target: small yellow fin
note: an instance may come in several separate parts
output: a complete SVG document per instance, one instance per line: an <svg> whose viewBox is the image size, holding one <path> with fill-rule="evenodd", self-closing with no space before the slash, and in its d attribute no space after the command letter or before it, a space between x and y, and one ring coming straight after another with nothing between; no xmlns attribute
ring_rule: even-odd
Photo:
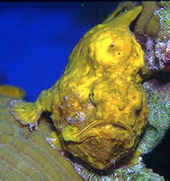
<svg viewBox="0 0 170 181"><path fill-rule="evenodd" d="M32 131L33 128L36 129L38 128L38 121L40 117L41 113L37 111L36 106L34 103L29 103L28 101L28 103L21 100L12 100L10 103L10 111L11 113L17 121L18 121L23 125L27 125L30 130Z"/></svg>

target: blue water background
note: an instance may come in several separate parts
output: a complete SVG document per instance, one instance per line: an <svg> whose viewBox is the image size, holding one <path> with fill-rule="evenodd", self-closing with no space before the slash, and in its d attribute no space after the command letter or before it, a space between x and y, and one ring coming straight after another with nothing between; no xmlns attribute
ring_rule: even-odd
<svg viewBox="0 0 170 181"><path fill-rule="evenodd" d="M83 35L86 32L95 25L103 21L117 6L118 2L96 2L91 3L75 2L68 2L60 3L62 2L48 3L28 3L0 3L0 84L9 84L23 88L26 92L26 100L31 101L35 101L37 97L42 90L50 88L60 77L64 71L64 68L67 63L68 57L74 47L78 41Z"/></svg>

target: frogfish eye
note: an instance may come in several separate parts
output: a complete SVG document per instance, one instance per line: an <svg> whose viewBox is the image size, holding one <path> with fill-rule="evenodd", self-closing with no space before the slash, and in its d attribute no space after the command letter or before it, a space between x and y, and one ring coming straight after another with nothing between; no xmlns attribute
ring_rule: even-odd
<svg viewBox="0 0 170 181"><path fill-rule="evenodd" d="M76 112L73 116L69 116L65 118L68 124L75 124L81 122L85 120L85 114L84 114L81 112Z"/></svg>

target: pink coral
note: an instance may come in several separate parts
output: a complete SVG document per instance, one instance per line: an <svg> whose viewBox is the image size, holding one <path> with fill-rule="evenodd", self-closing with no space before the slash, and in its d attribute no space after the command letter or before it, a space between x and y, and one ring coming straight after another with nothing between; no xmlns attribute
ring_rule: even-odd
<svg viewBox="0 0 170 181"><path fill-rule="evenodd" d="M166 51L165 58L165 63L168 64L170 63L170 39L167 43Z"/></svg>

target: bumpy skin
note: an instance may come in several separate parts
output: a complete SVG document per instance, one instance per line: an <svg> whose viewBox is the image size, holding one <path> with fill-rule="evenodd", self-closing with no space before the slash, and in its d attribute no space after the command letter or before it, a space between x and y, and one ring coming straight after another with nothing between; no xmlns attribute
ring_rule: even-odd
<svg viewBox="0 0 170 181"><path fill-rule="evenodd" d="M129 156L135 149L143 129L146 124L148 112L145 92L141 84L142 79L142 75L146 74L148 70L144 62L144 58L143 51L133 35L128 28L131 23L141 11L142 7L139 6L115 18L110 17L101 24L96 26L86 33L76 46L70 56L68 64L64 73L60 80L51 88L47 91L42 92L35 103L28 103L21 101L11 101L11 112L17 120L24 125L29 125L29 129L37 128L37 122L40 117L42 112L47 111L51 112L53 122L58 131L56 134L58 137L63 149L80 158L95 168L100 169L104 169L124 158Z"/></svg>

